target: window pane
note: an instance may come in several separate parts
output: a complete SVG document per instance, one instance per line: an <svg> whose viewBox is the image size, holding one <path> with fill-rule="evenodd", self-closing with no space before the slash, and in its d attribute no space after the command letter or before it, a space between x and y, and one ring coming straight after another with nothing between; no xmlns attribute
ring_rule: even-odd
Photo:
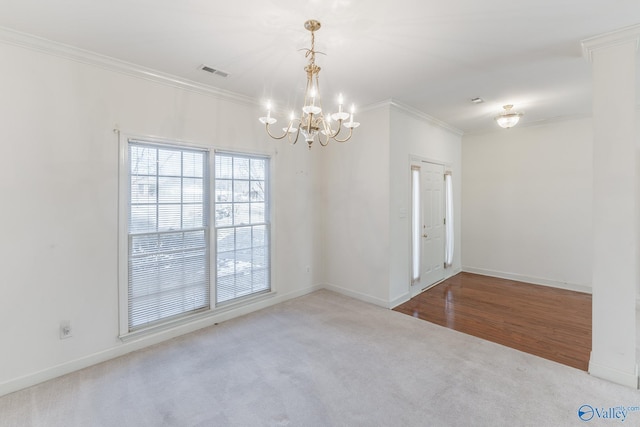
<svg viewBox="0 0 640 427"><path fill-rule="evenodd" d="M252 254L252 264L253 268L267 268L267 252L265 247L258 247L253 249Z"/></svg>
<svg viewBox="0 0 640 427"><path fill-rule="evenodd" d="M183 205L182 220L182 228L195 228L204 226L205 224L204 220L205 220L203 212L203 204L195 204L187 205Z"/></svg>
<svg viewBox="0 0 640 427"><path fill-rule="evenodd" d="M133 235L131 239L132 243L132 254L137 256L149 254L154 253L158 250L159 245L158 236L157 234L143 234L145 235L134 236Z"/></svg>
<svg viewBox="0 0 640 427"><path fill-rule="evenodd" d="M132 205L130 210L129 229L131 233L139 233L156 231L157 218L156 217L156 205Z"/></svg>
<svg viewBox="0 0 640 427"><path fill-rule="evenodd" d="M250 200L253 201L265 201L264 181L251 181Z"/></svg>
<svg viewBox="0 0 640 427"><path fill-rule="evenodd" d="M260 223L265 222L265 204L263 203L251 203L250 206L251 223Z"/></svg>
<svg viewBox="0 0 640 427"><path fill-rule="evenodd" d="M181 176L182 165L181 158L181 152L172 150L158 149L158 160L159 176Z"/></svg>
<svg viewBox="0 0 640 427"><path fill-rule="evenodd" d="M249 169L249 159L247 158L235 157L233 163L233 177L235 180L242 179L248 180L250 176Z"/></svg>
<svg viewBox="0 0 640 427"><path fill-rule="evenodd" d="M241 204L234 204L234 225L244 225L250 223L249 210L249 203L243 203Z"/></svg>
<svg viewBox="0 0 640 427"><path fill-rule="evenodd" d="M251 168L250 177L253 180L265 180L265 165L266 161L263 159L251 159L250 164Z"/></svg>
<svg viewBox="0 0 640 427"><path fill-rule="evenodd" d="M232 224L233 216L232 218L233 209L233 205L230 203L222 203L220 204L216 203L215 208L215 222L217 227L223 226L227 226Z"/></svg>
<svg viewBox="0 0 640 427"><path fill-rule="evenodd" d="M130 141L130 183L129 240L128 318L130 331L176 316L180 316L209 307L209 263L208 234L206 214L208 199L204 168L206 164L206 151L167 147ZM197 230L182 231L186 228Z"/></svg>
<svg viewBox="0 0 640 427"><path fill-rule="evenodd" d="M215 178L228 179L233 179L233 158L230 156L216 155L215 160Z"/></svg>
<svg viewBox="0 0 640 427"><path fill-rule="evenodd" d="M252 276L249 270L235 276L236 281L235 286L234 292L235 290L235 297L239 297L248 295L252 293Z"/></svg>
<svg viewBox="0 0 640 427"><path fill-rule="evenodd" d="M256 247L257 246L265 246L267 245L266 234L266 226L255 226L253 227L252 236L253 239L252 246Z"/></svg>
<svg viewBox="0 0 640 427"><path fill-rule="evenodd" d="M234 195L233 202L247 202L249 199L249 181L243 181L235 180L233 185L234 189Z"/></svg>
<svg viewBox="0 0 640 427"><path fill-rule="evenodd" d="M158 205L158 230L161 231L172 230L176 230L181 228L181 205L177 204L173 205Z"/></svg>
<svg viewBox="0 0 640 427"><path fill-rule="evenodd" d="M183 152L183 176L188 177L196 177L203 178L204 157L202 153L190 152Z"/></svg>
<svg viewBox="0 0 640 427"><path fill-rule="evenodd" d="M263 269L253 270L252 287L254 292L259 292L264 291L269 289L269 281L268 274L269 270L267 268Z"/></svg>
<svg viewBox="0 0 640 427"><path fill-rule="evenodd" d="M182 188L183 193L182 198L183 203L202 203L204 199L204 195L203 191L204 187L204 180L200 178L185 178L182 180L183 190Z"/></svg>
<svg viewBox="0 0 640 427"><path fill-rule="evenodd" d="M157 165L157 149L148 147L130 146L130 155L131 175L150 175L155 176L157 173L156 169Z"/></svg>
<svg viewBox="0 0 640 427"><path fill-rule="evenodd" d="M268 234L269 230L267 183L268 159L260 157L234 156L227 154L216 154L216 164L219 170L216 174L215 186L216 190L215 204L217 245L216 298L217 304L270 289L269 242ZM232 165L232 171L225 169Z"/></svg>
<svg viewBox="0 0 640 427"><path fill-rule="evenodd" d="M131 185L130 192L132 204L145 203L156 203L156 180L155 176L131 176Z"/></svg>
<svg viewBox="0 0 640 427"><path fill-rule="evenodd" d="M452 176L450 172L445 175L445 265L449 267L452 265L454 252L454 228L453 205L453 197Z"/></svg>
<svg viewBox="0 0 640 427"><path fill-rule="evenodd" d="M218 278L225 276L233 275L236 273L235 268L235 254L234 250L229 252L218 252L217 259L217 264Z"/></svg>
<svg viewBox="0 0 640 427"><path fill-rule="evenodd" d="M182 249L183 245L183 235L180 231L180 233L172 233L160 235L160 249L164 252L169 252L176 251Z"/></svg>
<svg viewBox="0 0 640 427"><path fill-rule="evenodd" d="M420 169L417 167L412 167L411 171L412 187L412 239L412 283L417 283L420 279L421 240L421 230L420 226L422 221L420 216L421 212L420 181Z"/></svg>
<svg viewBox="0 0 640 427"><path fill-rule="evenodd" d="M235 229L222 229L217 231L217 249L218 253L233 251L235 248Z"/></svg>
<svg viewBox="0 0 640 427"><path fill-rule="evenodd" d="M226 275L224 276L219 276L217 279L217 285L216 289L217 295L217 302L223 302L228 301L236 298L235 291L235 275Z"/></svg>
<svg viewBox="0 0 640 427"><path fill-rule="evenodd" d="M187 249L197 249L195 248L203 249L207 249L207 242L205 238L205 233L203 229L198 231L188 232L184 233L184 247Z"/></svg>
<svg viewBox="0 0 640 427"><path fill-rule="evenodd" d="M215 183L216 192L215 195L215 202L232 202L232 181L230 180L217 179Z"/></svg>
<svg viewBox="0 0 640 427"><path fill-rule="evenodd" d="M251 234L252 228L250 227L242 227L240 228L236 228L236 249L242 249L251 248L252 244Z"/></svg>
<svg viewBox="0 0 640 427"><path fill-rule="evenodd" d="M176 178L160 177L158 180L158 201L161 203L180 203L182 195L182 187L181 178Z"/></svg>

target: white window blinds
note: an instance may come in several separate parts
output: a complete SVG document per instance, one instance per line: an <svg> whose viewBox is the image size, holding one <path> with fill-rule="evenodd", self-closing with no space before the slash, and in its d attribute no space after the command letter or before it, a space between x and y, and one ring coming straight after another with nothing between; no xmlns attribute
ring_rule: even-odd
<svg viewBox="0 0 640 427"><path fill-rule="evenodd" d="M208 185L207 173L208 152L204 150L160 145L130 140L128 145L130 190L128 248L128 329L132 331L153 323L208 308L210 299L209 270Z"/></svg>
<svg viewBox="0 0 640 427"><path fill-rule="evenodd" d="M270 233L268 180L269 174L269 158L220 152L215 154L215 202L216 264L216 304L225 303L245 296L270 291L270 263L269 259Z"/></svg>

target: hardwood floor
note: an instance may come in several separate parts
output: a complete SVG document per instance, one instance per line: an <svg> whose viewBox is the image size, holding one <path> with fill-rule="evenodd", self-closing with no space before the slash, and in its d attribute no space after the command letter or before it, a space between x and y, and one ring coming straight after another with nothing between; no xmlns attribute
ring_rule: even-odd
<svg viewBox="0 0 640 427"><path fill-rule="evenodd" d="M586 371L591 349L591 294L582 293L468 273L459 273L399 306L394 310L484 339Z"/></svg>

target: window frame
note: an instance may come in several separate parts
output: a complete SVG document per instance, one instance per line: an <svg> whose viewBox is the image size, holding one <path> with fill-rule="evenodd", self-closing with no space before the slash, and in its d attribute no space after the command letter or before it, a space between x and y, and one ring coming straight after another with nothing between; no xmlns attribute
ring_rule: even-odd
<svg viewBox="0 0 640 427"><path fill-rule="evenodd" d="M240 313L247 313L242 307L275 297L277 293L274 268L276 261L275 222L273 214L275 203L271 190L275 164L274 156L265 152L240 151L229 149L217 149L201 144L175 139L169 139L123 132L118 129L113 129L118 137L118 226L118 281L118 338L124 342L134 340L142 336L160 332L196 322L204 321L208 318L221 315L226 318L228 311L240 309ZM209 308L175 318L162 321L130 331L128 325L128 264L130 187L129 174L129 140L177 148L194 149L208 151L208 158L206 175L209 182L208 207L209 288ZM262 157L268 160L268 169L265 173L268 196L266 209L268 213L269 225L268 271L270 287L268 291L253 294L221 304L216 304L216 292L217 250L215 238L215 156L217 152L249 157Z"/></svg>
<svg viewBox="0 0 640 427"><path fill-rule="evenodd" d="M213 167L211 174L213 184L211 201L214 218L211 227L211 236L213 248L214 263L211 272L213 279L214 292L212 292L212 302L217 309L241 304L247 300L274 293L273 284L273 232L271 191L272 169L272 159L270 155L250 153L219 149L214 151L211 160ZM266 255L266 272L268 285L266 289L239 296L218 302L219 285L218 280L218 243L217 239L219 230L226 229L235 229L241 227L252 227L264 224L267 242ZM233 158L253 160L258 159L265 161L264 179L264 221L260 224L255 224L250 221L248 224L234 224L218 226L215 216L216 204L216 182L217 178L216 159L217 155L224 156L229 156ZM234 182L237 180L232 177L230 181ZM252 182L251 177L246 181ZM228 180L230 178L219 178ZM233 201L232 206L237 202Z"/></svg>
<svg viewBox="0 0 640 427"><path fill-rule="evenodd" d="M455 250L454 234L455 236L454 210L453 174L451 170L447 170L445 174L444 192L445 200L445 268L451 268L453 265Z"/></svg>
<svg viewBox="0 0 640 427"><path fill-rule="evenodd" d="M410 266L411 286L420 282L421 278L422 264L421 258L422 254L422 231L420 226L422 223L422 212L421 183L422 171L419 164L411 164L410 169L410 201L411 209L410 222L411 226L410 239Z"/></svg>
<svg viewBox="0 0 640 427"><path fill-rule="evenodd" d="M211 204L210 200L211 188L211 151L208 147L183 141L163 139L155 137L127 134L117 131L119 135L119 177L118 181L119 191L118 226L119 231L118 248L118 297L119 319L119 337L124 340L125 338L187 322L197 315L208 312L212 306L211 289L212 291L211 276L212 249L211 242ZM208 264L209 300L207 305L192 312L187 312L155 321L130 329L129 321L129 219L131 198L130 153L130 143L148 144L160 148L164 147L176 150L194 150L206 152L207 159L204 163L203 177L208 193L204 193L204 222L206 249L208 253Z"/></svg>

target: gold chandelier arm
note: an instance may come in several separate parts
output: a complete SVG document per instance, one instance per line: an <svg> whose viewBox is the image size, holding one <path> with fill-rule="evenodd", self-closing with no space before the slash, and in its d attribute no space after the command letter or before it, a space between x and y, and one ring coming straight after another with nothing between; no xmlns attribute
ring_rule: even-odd
<svg viewBox="0 0 640 427"><path fill-rule="evenodd" d="M332 137L331 138L335 139L340 133L342 126L342 120L340 119L337 124L337 128L334 134L330 136Z"/></svg>
<svg viewBox="0 0 640 427"><path fill-rule="evenodd" d="M329 142L334 136L335 135L332 135L331 129L323 119L323 125L324 129L322 133L321 131L318 136L318 140L321 146L327 146ZM324 135L324 143L323 140L322 135Z"/></svg>
<svg viewBox="0 0 640 427"><path fill-rule="evenodd" d="M296 135L295 140L292 141L292 133L288 133L288 138L290 144L291 142L291 145L295 145L297 143L299 136L300 132L300 128L299 125L295 133Z"/></svg>
<svg viewBox="0 0 640 427"><path fill-rule="evenodd" d="M323 146L323 147L328 145L330 140L329 136L325 135L325 138L324 143L321 137L318 138L318 141L321 146Z"/></svg>
<svg viewBox="0 0 640 427"><path fill-rule="evenodd" d="M349 128L349 133L347 137L343 139L339 139L335 137L333 138L336 142L340 142L340 143L348 141L351 137L352 136L353 128Z"/></svg>
<svg viewBox="0 0 640 427"><path fill-rule="evenodd" d="M269 136L274 139L279 140L283 139L283 138L289 134L289 129L291 128L292 124L290 121L289 125L285 131L283 135L279 136L275 136L270 132L268 123L266 123L266 130Z"/></svg>

